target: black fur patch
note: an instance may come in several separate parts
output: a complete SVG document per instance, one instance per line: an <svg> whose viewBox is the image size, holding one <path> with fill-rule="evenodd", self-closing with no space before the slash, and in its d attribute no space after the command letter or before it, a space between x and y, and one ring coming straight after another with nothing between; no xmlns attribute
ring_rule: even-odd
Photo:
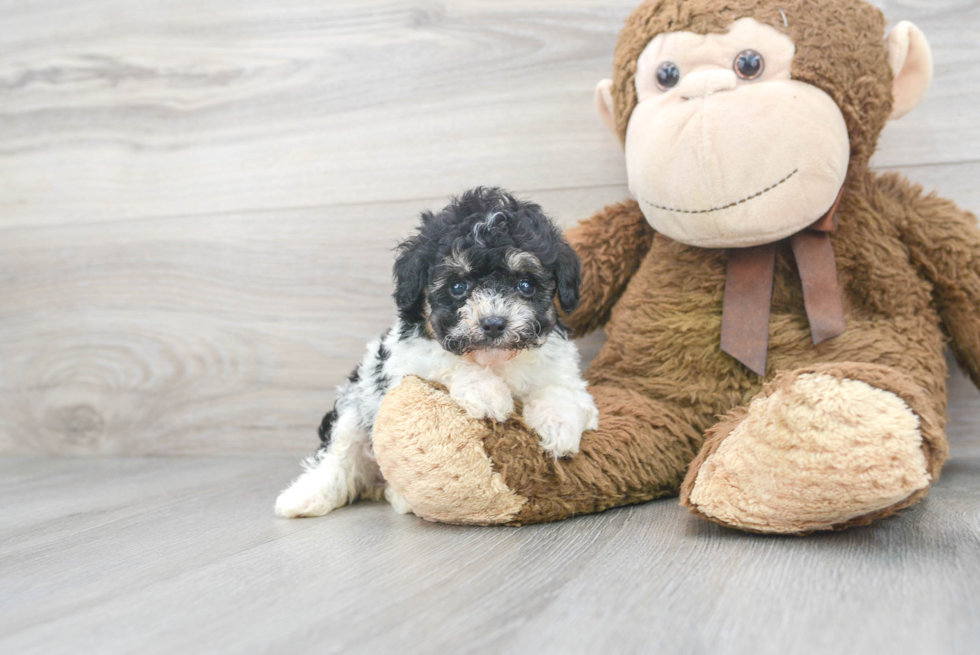
<svg viewBox="0 0 980 655"><path fill-rule="evenodd" d="M530 276L510 274L505 263L507 253L517 250L534 255L541 264L542 276L533 280L536 290L533 296L518 299L533 304L539 336L544 336L558 325L553 305L556 296L563 310L569 313L578 305L581 276L579 259L558 228L537 204L520 200L502 189L477 187L455 198L439 214L424 211L418 233L400 244L394 269L395 289L394 296L404 330L423 335L426 317L435 336L441 340L455 322L458 311L467 298L451 294L452 283L463 279L458 272L446 268L445 263L453 253L463 253L471 271L464 276L471 289L488 288L517 297L516 287L520 279ZM468 345L463 344L459 346L461 353Z"/></svg>
<svg viewBox="0 0 980 655"><path fill-rule="evenodd" d="M391 353L385 345L384 340L388 333L388 331L382 335L382 339L378 349L377 358L377 362L374 374L376 389L379 393L386 393L391 380L384 372L384 364L390 358Z"/></svg>
<svg viewBox="0 0 980 655"><path fill-rule="evenodd" d="M333 425L337 418L337 413L336 409L332 409L324 416L318 429L318 433L321 443L321 448L325 448L329 445L331 438L331 433Z"/></svg>

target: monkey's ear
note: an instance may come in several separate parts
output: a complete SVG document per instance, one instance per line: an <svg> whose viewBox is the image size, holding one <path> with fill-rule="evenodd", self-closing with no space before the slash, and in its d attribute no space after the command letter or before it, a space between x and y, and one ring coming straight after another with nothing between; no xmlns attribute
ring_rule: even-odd
<svg viewBox="0 0 980 655"><path fill-rule="evenodd" d="M893 28L886 38L886 44L888 61L894 75L893 88L893 110L889 119L898 119L916 107L924 97L931 82L933 71L933 63L931 49L922 31L909 21L902 21Z"/></svg>
<svg viewBox="0 0 980 655"><path fill-rule="evenodd" d="M603 79L597 84L594 97L596 109L602 121L609 131L616 135L617 133L611 90L613 83L611 79Z"/></svg>
<svg viewBox="0 0 980 655"><path fill-rule="evenodd" d="M567 314L572 312L578 305L579 299L579 290L581 283L581 264L578 256L570 245L562 238L556 267L557 289L557 295L561 309Z"/></svg>

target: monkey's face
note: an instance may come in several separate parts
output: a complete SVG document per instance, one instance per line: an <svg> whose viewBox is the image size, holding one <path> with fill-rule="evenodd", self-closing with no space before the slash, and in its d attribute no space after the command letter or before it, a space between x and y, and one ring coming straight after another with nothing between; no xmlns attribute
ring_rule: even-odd
<svg viewBox="0 0 980 655"><path fill-rule="evenodd" d="M698 247L744 247L780 240L812 224L832 207L847 173L850 151L847 128L841 111L828 94L813 86L790 78L795 47L790 37L749 17L734 21L727 33L702 35L686 32L663 33L652 40L637 61L635 80L638 103L629 119L625 141L626 163L630 189L652 227L671 238Z"/></svg>

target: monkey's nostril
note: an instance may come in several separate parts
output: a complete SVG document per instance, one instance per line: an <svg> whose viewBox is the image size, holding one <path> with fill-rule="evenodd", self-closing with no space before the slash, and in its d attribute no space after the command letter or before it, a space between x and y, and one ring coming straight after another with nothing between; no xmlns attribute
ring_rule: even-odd
<svg viewBox="0 0 980 655"><path fill-rule="evenodd" d="M481 319L480 324L483 331L489 338L496 338L500 336L507 326L507 322L505 318L498 316L492 316Z"/></svg>

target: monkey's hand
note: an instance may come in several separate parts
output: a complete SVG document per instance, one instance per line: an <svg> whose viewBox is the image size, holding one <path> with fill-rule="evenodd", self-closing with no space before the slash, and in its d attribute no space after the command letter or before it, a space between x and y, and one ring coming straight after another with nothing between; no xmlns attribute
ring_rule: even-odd
<svg viewBox="0 0 980 655"><path fill-rule="evenodd" d="M564 316L565 321L579 337L600 327L608 321L612 307L620 297L649 250L653 241L654 232L635 201L631 200L609 206L565 232L565 237L581 259L582 280L578 307L570 314Z"/></svg>
<svg viewBox="0 0 980 655"><path fill-rule="evenodd" d="M897 174L887 174L878 178L879 197L887 198L896 204L884 206L883 211L890 210L904 219L901 225L903 240L909 249L910 256L921 272L933 285L935 303L945 330L951 338L952 349L958 361L977 387L980 388L980 232L976 217L953 203L934 194L924 195L921 186L910 184Z"/></svg>
<svg viewBox="0 0 980 655"><path fill-rule="evenodd" d="M557 457L569 456L578 453L582 434L585 430L594 430L598 428L598 411L591 395L586 390L575 390L559 386L549 386L532 393L524 406L523 417L528 426L536 431L542 448Z"/></svg>

